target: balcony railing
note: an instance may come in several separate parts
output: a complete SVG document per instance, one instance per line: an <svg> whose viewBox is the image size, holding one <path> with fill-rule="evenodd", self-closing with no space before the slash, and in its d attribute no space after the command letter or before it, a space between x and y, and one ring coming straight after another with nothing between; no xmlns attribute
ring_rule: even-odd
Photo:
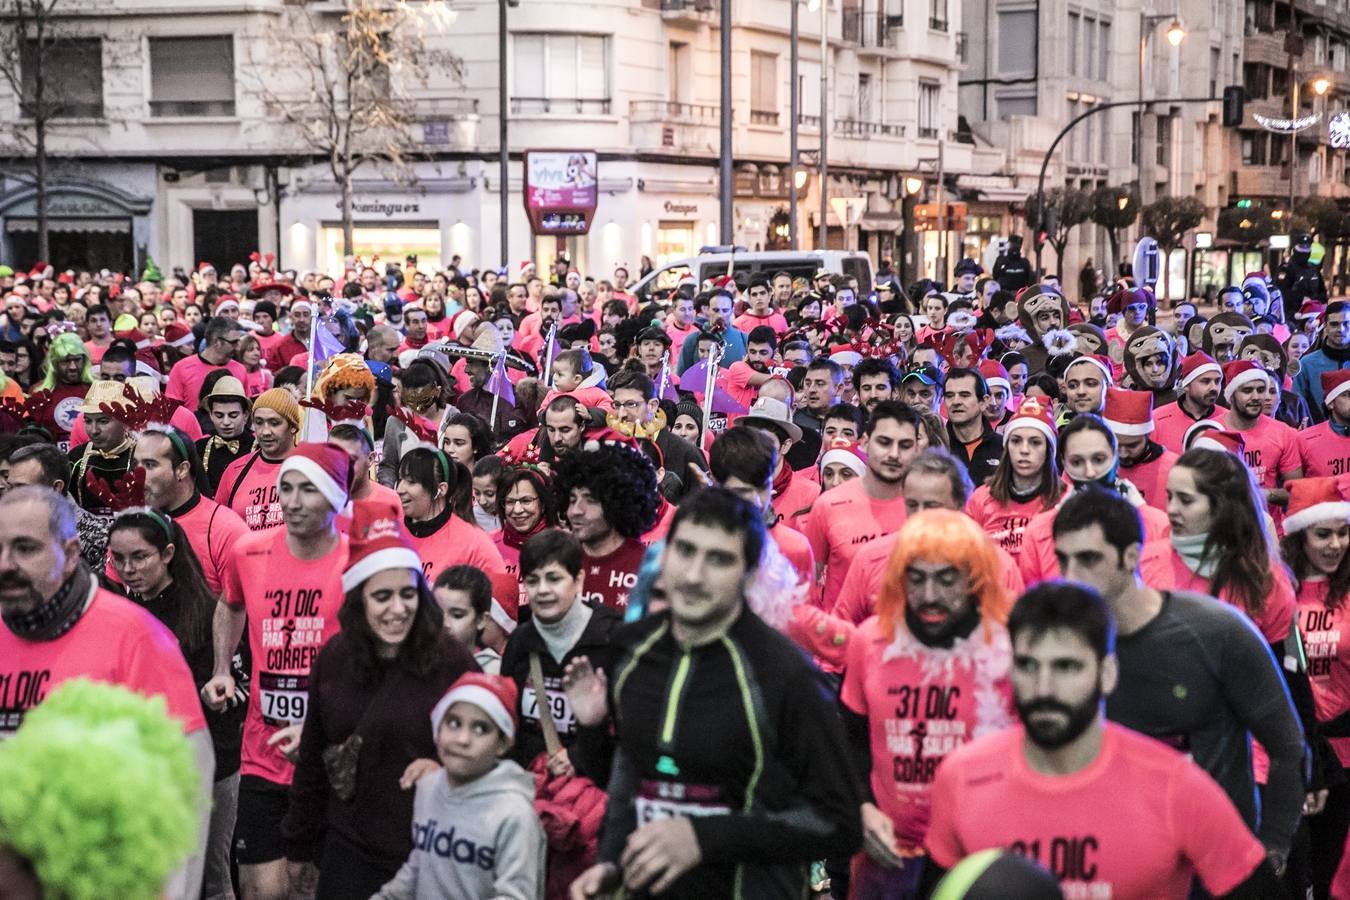
<svg viewBox="0 0 1350 900"><path fill-rule="evenodd" d="M660 7L663 13L713 13L716 8L715 0L660 0Z"/></svg>
<svg viewBox="0 0 1350 900"><path fill-rule="evenodd" d="M935 127L931 127L919 126L917 129L917 136L922 139L935 139L938 135L938 129Z"/></svg>
<svg viewBox="0 0 1350 900"><path fill-rule="evenodd" d="M511 110L513 114L566 114L589 115L608 115L611 110L611 101L608 97L603 99L585 98L565 98L511 97Z"/></svg>
<svg viewBox="0 0 1350 900"><path fill-rule="evenodd" d="M235 113L235 101L228 100L178 101L150 101L150 109L153 117L233 117Z"/></svg>
<svg viewBox="0 0 1350 900"><path fill-rule="evenodd" d="M752 109L750 113L750 123L756 125L777 125L779 120L779 112L770 110L756 110Z"/></svg>
<svg viewBox="0 0 1350 900"><path fill-rule="evenodd" d="M868 47L883 47L888 45L890 29L893 25L898 26L895 20L901 18L888 16L882 12L871 10L865 11L855 6L842 10L842 37L844 41Z"/></svg>
<svg viewBox="0 0 1350 900"><path fill-rule="evenodd" d="M852 119L836 119L834 123L834 131L844 137L904 137L904 126L900 124L894 124Z"/></svg>
<svg viewBox="0 0 1350 900"><path fill-rule="evenodd" d="M716 124L720 119L720 106L669 101L635 100L630 102L630 120L639 122L663 121L700 124Z"/></svg>
<svg viewBox="0 0 1350 900"><path fill-rule="evenodd" d="M813 115L799 114L798 119L799 127L815 129L819 129L821 120L818 115Z"/></svg>
<svg viewBox="0 0 1350 900"><path fill-rule="evenodd" d="M948 28L948 22L945 18L929 17L929 29L942 32L947 32Z"/></svg>

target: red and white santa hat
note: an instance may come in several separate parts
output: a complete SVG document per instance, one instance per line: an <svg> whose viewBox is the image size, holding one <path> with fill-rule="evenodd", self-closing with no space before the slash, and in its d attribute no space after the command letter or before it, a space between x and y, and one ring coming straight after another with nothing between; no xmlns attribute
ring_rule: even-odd
<svg viewBox="0 0 1350 900"><path fill-rule="evenodd" d="M1230 402L1235 391L1244 384L1258 380L1268 380L1268 373L1254 361L1246 359L1229 361L1223 366L1222 371L1224 383L1223 394L1225 400Z"/></svg>
<svg viewBox="0 0 1350 900"><path fill-rule="evenodd" d="M164 342L170 346L177 347L191 346L194 341L193 332L186 326L175 321L166 327L163 334Z"/></svg>
<svg viewBox="0 0 1350 900"><path fill-rule="evenodd" d="M842 463L852 470L858 476L864 475L866 470L866 456L859 443L845 438L836 438L829 443L822 453L818 464L822 472L826 466L836 463Z"/></svg>
<svg viewBox="0 0 1350 900"><path fill-rule="evenodd" d="M237 311L241 308L237 299L232 295L225 294L219 299L214 309L214 315L222 315L225 310L229 309L233 309Z"/></svg>
<svg viewBox="0 0 1350 900"><path fill-rule="evenodd" d="M289 308L292 313L300 309L307 309L312 315L315 311L314 304L307 297L299 296L292 301Z"/></svg>
<svg viewBox="0 0 1350 900"><path fill-rule="evenodd" d="M411 569L420 573L423 569L421 559L407 541L402 522L390 509L378 504L353 503L353 518L350 529L350 546L348 566L342 577L342 587L344 594L357 588L375 574L392 569Z"/></svg>
<svg viewBox="0 0 1350 900"><path fill-rule="evenodd" d="M1102 417L1106 425L1117 435L1132 436L1148 435L1154 431L1153 415L1153 396L1151 392L1108 387Z"/></svg>
<svg viewBox="0 0 1350 900"><path fill-rule="evenodd" d="M1242 459L1245 448L1245 440L1241 433L1220 428L1203 429L1189 445L1188 449L1204 449L1230 453Z"/></svg>
<svg viewBox="0 0 1350 900"><path fill-rule="evenodd" d="M345 450L333 444L323 443L302 443L291 450L282 463L278 471L278 485L288 472L297 472L309 480L335 510L341 511L347 505L352 474L350 457Z"/></svg>
<svg viewBox="0 0 1350 900"><path fill-rule="evenodd" d="M829 359L839 365L849 367L855 367L861 362L862 356L853 343L833 345L829 349Z"/></svg>
<svg viewBox="0 0 1350 900"><path fill-rule="evenodd" d="M1109 385L1114 382L1110 360L1106 357L1099 355L1081 355L1066 367L1065 372L1077 365L1085 363L1089 363L1099 369L1106 384Z"/></svg>
<svg viewBox="0 0 1350 900"><path fill-rule="evenodd" d="M1323 403L1327 405L1350 389L1350 369L1338 369L1324 372L1320 376L1321 386L1324 394Z"/></svg>
<svg viewBox="0 0 1350 900"><path fill-rule="evenodd" d="M1198 350L1182 358L1178 388L1183 389L1196 379L1207 374L1215 374L1222 375L1222 370L1218 363L1205 352Z"/></svg>
<svg viewBox="0 0 1350 900"><path fill-rule="evenodd" d="M1057 430L1054 423L1050 408L1038 398L1030 397L1023 400L1004 429L1005 435L1011 435L1013 431L1022 428L1030 428L1042 433L1052 445L1057 441Z"/></svg>
<svg viewBox="0 0 1350 900"><path fill-rule="evenodd" d="M478 316L469 309L461 309L449 318L448 326L450 335L457 340L461 339L466 330L478 322Z"/></svg>
<svg viewBox="0 0 1350 900"><path fill-rule="evenodd" d="M982 359L979 365L979 372L984 378L989 388L1002 387L1006 393L1011 394L1011 383L1008 371L999 361L991 359Z"/></svg>
<svg viewBox="0 0 1350 900"><path fill-rule="evenodd" d="M203 261L199 263L197 271L202 274L208 272L216 272L215 268L211 263Z"/></svg>
<svg viewBox="0 0 1350 900"><path fill-rule="evenodd" d="M1292 480L1288 485L1289 494L1288 511L1283 523L1285 534L1303 530L1319 522L1330 520L1350 523L1350 506L1338 485L1339 479L1332 477L1309 477Z"/></svg>
<svg viewBox="0 0 1350 900"><path fill-rule="evenodd" d="M1295 314L1295 319L1301 321L1312 319L1320 319L1325 312L1325 305L1318 301L1311 299L1306 299L1302 303L1299 309Z"/></svg>
<svg viewBox="0 0 1350 900"><path fill-rule="evenodd" d="M432 736L434 740L450 707L458 702L467 702L481 709L508 739L513 739L516 731L516 710L518 702L518 692L514 681L506 677L478 672L469 672L460 676L436 704L431 713Z"/></svg>
<svg viewBox="0 0 1350 900"><path fill-rule="evenodd" d="M489 610L489 616L508 636L513 633L518 624L520 587L516 577L503 571L490 573L492 595Z"/></svg>

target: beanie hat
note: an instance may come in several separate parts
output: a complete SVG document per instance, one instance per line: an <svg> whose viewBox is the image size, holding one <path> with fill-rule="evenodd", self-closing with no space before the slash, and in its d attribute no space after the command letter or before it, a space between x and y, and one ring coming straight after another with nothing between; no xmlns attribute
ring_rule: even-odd
<svg viewBox="0 0 1350 900"><path fill-rule="evenodd" d="M1204 449L1222 452L1230 453L1241 458L1245 449L1245 438L1238 432L1217 428L1202 430L1187 449Z"/></svg>
<svg viewBox="0 0 1350 900"><path fill-rule="evenodd" d="M1338 369L1321 373L1320 379L1324 394L1323 403L1329 406L1333 400L1350 389L1350 369Z"/></svg>
<svg viewBox="0 0 1350 900"><path fill-rule="evenodd" d="M348 503L352 471L350 457L344 449L332 444L302 443L291 450L284 459L278 471L278 485L288 472L297 472L309 480L335 510L342 511Z"/></svg>
<svg viewBox="0 0 1350 900"><path fill-rule="evenodd" d="M842 463L859 476L864 475L866 470L866 457L859 443L845 438L835 438L828 446L821 455L818 465L822 471L826 466L836 463Z"/></svg>
<svg viewBox="0 0 1350 900"><path fill-rule="evenodd" d="M272 410L280 415L298 430L300 421L300 407L294 396L285 388L271 388L258 396L253 403L254 411L261 409Z"/></svg>
<svg viewBox="0 0 1350 900"><path fill-rule="evenodd" d="M358 587L375 574L391 569L411 569L420 573L422 569L421 559L405 538L402 521L380 504L353 503L353 518L350 528L350 548L347 568L342 577L342 587L344 594ZM316 445L302 445L299 449Z"/></svg>
<svg viewBox="0 0 1350 900"><path fill-rule="evenodd" d="M1224 379L1223 396L1230 403L1233 395L1240 386L1249 382L1260 380L1266 380L1268 376L1267 372L1255 362L1243 359L1232 361L1224 365L1222 370Z"/></svg>
<svg viewBox="0 0 1350 900"><path fill-rule="evenodd" d="M456 702L467 702L481 709L508 739L514 738L516 727L516 709L518 701L518 692L514 682L505 677L478 672L469 672L460 676L436 704L431 713L432 734L434 740L449 709Z"/></svg>
<svg viewBox="0 0 1350 900"><path fill-rule="evenodd" d="M269 300L258 300L254 306L254 315L261 314L268 315L271 319L276 320L278 316L278 312L276 304Z"/></svg>
<svg viewBox="0 0 1350 900"><path fill-rule="evenodd" d="M1338 486L1338 479L1333 477L1307 477L1289 482L1289 494L1288 513L1282 525L1286 534L1303 530L1318 522L1334 519L1344 522L1350 522L1350 506Z"/></svg>
<svg viewBox="0 0 1350 900"><path fill-rule="evenodd" d="M1184 357L1182 361L1178 386L1183 389L1196 379L1207 374L1222 374L1222 370L1217 362L1206 353L1200 350L1196 351Z"/></svg>
<svg viewBox="0 0 1350 900"><path fill-rule="evenodd" d="M1053 421L1051 409L1035 397L1024 399L1004 429L1005 435L1011 435L1014 430L1021 428L1031 428L1040 432L1053 444L1057 441L1057 430Z"/></svg>
<svg viewBox="0 0 1350 900"><path fill-rule="evenodd" d="M1140 436L1152 433L1154 429L1153 415L1153 393L1148 391L1139 391L1108 387L1102 418L1106 425L1117 435Z"/></svg>

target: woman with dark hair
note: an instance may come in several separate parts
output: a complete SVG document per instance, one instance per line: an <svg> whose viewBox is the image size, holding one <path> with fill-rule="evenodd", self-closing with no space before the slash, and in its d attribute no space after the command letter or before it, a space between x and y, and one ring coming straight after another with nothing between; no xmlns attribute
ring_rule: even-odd
<svg viewBox="0 0 1350 900"><path fill-rule="evenodd" d="M481 314L484 304L484 300L482 290L476 285L471 284L465 287L463 294L463 307L477 314Z"/></svg>
<svg viewBox="0 0 1350 900"><path fill-rule="evenodd" d="M411 544L422 559L424 576L432 580L444 569L461 564L475 565L490 574L505 571L505 564L492 539L473 523L471 508L467 520L456 513L454 505L461 481L471 483L469 475L442 451L425 447L420 447L407 453L399 464L398 491Z"/></svg>
<svg viewBox="0 0 1350 900"><path fill-rule="evenodd" d="M490 454L492 438L486 422L477 416L469 413L452 413L445 418L440 428L441 438L441 448L455 461L472 470L476 461Z"/></svg>
<svg viewBox="0 0 1350 900"><path fill-rule="evenodd" d="M1169 541L1155 541L1144 549L1140 562L1143 582L1159 590L1189 590L1217 597L1245 612L1272 645L1283 645L1295 620L1295 596L1289 576L1278 558L1263 498L1244 462L1234 454L1203 448L1189 449L1175 464L1167 479L1167 513L1172 527Z"/></svg>
<svg viewBox="0 0 1350 900"><path fill-rule="evenodd" d="M1011 402L1019 402L1026 386L1029 373L1027 360L1021 352L1015 351L1003 353L999 360L1009 375Z"/></svg>
<svg viewBox="0 0 1350 900"><path fill-rule="evenodd" d="M1057 434L1047 406L1033 398L1023 402L1008 423L1004 435L1004 452L989 483L977 487L966 504L966 512L1014 559L1021 555L1023 544L1023 532L1033 516L1056 507L1063 490L1056 458Z"/></svg>
<svg viewBox="0 0 1350 900"><path fill-rule="evenodd" d="M452 394L449 378L437 364L428 359L414 359L399 375L399 389L396 402L427 422L432 430L439 428ZM392 488L397 480L399 463L404 452L404 444L417 445L417 441L410 441L411 433L403 421L391 416L387 419L382 436L382 455L377 471L377 481Z"/></svg>
<svg viewBox="0 0 1350 900"><path fill-rule="evenodd" d="M497 493L497 511L502 524L501 528L491 534L491 538L504 561L509 574L518 577L520 551L526 541L535 534L559 525L552 492L542 471L535 467L521 466L506 469L498 480Z"/></svg>
<svg viewBox="0 0 1350 900"><path fill-rule="evenodd" d="M113 521L108 535L108 561L132 599L160 620L177 640L199 692L213 674L212 618L218 598L208 587L201 566L182 528L167 516L148 507L136 507L120 512ZM230 849L233 838L238 791L242 726L247 705L240 701L218 712L202 703L215 755L213 811L210 821L202 889L202 897L230 896ZM239 684L247 682L248 664L236 654L231 664L232 673Z"/></svg>
<svg viewBox="0 0 1350 900"><path fill-rule="evenodd" d="M308 708L282 833L293 885L303 883L298 868L318 864L317 897L367 899L397 872L412 848L413 785L424 775L439 768L435 742L428 724L433 707L462 673L478 670L469 650L444 630L441 611L423 574L421 562L393 519L367 519L363 509L352 523L350 558L341 582L345 597L338 614L341 630L320 651L310 671Z"/></svg>

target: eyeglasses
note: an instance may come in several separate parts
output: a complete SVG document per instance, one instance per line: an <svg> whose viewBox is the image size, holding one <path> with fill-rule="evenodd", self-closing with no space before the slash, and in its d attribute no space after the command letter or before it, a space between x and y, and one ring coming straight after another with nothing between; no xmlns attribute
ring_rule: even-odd
<svg viewBox="0 0 1350 900"><path fill-rule="evenodd" d="M627 401L618 402L614 405L621 409L631 411L635 411L646 405L646 401L638 400L629 400Z"/></svg>
<svg viewBox="0 0 1350 900"><path fill-rule="evenodd" d="M539 503L539 497L508 497L503 500L503 506L506 508L520 507L525 508L533 507Z"/></svg>

